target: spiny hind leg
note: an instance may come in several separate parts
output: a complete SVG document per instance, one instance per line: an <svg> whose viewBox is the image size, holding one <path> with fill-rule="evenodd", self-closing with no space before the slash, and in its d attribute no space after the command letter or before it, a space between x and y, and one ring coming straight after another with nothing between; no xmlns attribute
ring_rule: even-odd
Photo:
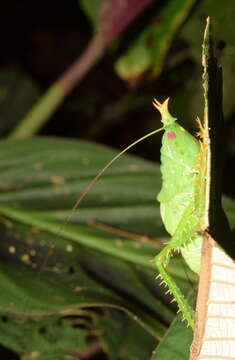
<svg viewBox="0 0 235 360"><path fill-rule="evenodd" d="M183 319L186 320L191 327L194 328L194 312L190 306L179 288L175 282L167 272L165 269L169 261L172 251L177 249L184 245L186 241L178 241L173 238L170 242L154 259L156 265L159 272L159 275L162 279L161 285L163 283L167 285L169 289L169 291L173 296L178 305L179 309L183 315Z"/></svg>

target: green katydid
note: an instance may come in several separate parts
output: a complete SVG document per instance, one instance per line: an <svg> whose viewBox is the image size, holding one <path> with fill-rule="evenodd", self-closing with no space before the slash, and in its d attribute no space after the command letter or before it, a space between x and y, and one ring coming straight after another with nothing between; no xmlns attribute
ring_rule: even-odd
<svg viewBox="0 0 235 360"><path fill-rule="evenodd" d="M163 175L163 187L158 197L161 204L161 208L162 218L167 230L172 236L171 242L154 258L160 274L172 293L189 325L193 327L193 321L194 313L186 302L178 289L165 270L171 251L180 248L186 261L195 272L199 273L200 255L200 247L202 238L199 232L205 230L203 223L205 188L205 172L206 146L205 141L201 143L178 124L175 118L170 115L168 111L168 99L162 104L155 101L155 105L161 113L162 117L163 127L152 132L137 140L115 156L97 175L87 186L75 204L69 215L57 233L60 234L70 218L77 208L82 200L96 182L110 165L124 153L136 144L159 131L164 130L162 150L162 163L161 168ZM14 218L22 220L15 212ZM171 151L175 159L170 159ZM49 253L42 265L46 263ZM196 260L193 263L191 257ZM207 137L203 136L204 141Z"/></svg>
<svg viewBox="0 0 235 360"><path fill-rule="evenodd" d="M172 235L172 239L168 245L156 256L155 260L159 273L169 288L185 318L192 328L194 324L194 312L187 303L177 286L167 273L165 269L171 252L176 249L180 249L185 260L191 269L198 274L200 269L200 256L202 237L199 233L207 228L203 225L203 220L205 196L205 175L207 146L205 141L206 137L199 121L203 142L199 141L179 125L176 118L172 117L168 110L168 99L162 104L155 100L154 105L160 112L162 117L163 127L153 131L131 144L115 156L96 176L87 186L73 207L69 215L59 230L60 234L82 200L105 171L123 154L138 143L162 130L165 131L162 142L161 155L161 169L163 176L163 185L158 197L161 204L161 213L162 219L167 231Z"/></svg>
<svg viewBox="0 0 235 360"><path fill-rule="evenodd" d="M162 219L167 231L171 234L172 239L165 247L155 258L156 265L159 271L159 275L172 293L178 305L189 325L193 328L194 324L194 312L185 300L178 287L167 273L165 269L172 251L180 249L185 261L194 272L199 273L200 269L200 262L202 238L200 232L204 231L206 227L204 223L206 179L206 174L207 138L201 125L200 126L200 134L203 138L203 141L198 140L189 133L177 123L177 119L170 115L168 108L168 99L162 104L157 101L154 102L155 107L160 111L165 132L162 139L161 158L161 170L163 178L163 183L162 188L157 198L160 203L160 206Z"/></svg>
<svg viewBox="0 0 235 360"><path fill-rule="evenodd" d="M178 305L189 325L193 328L194 324L194 312L184 298L179 289L167 273L165 267L173 250L180 249L185 260L191 269L198 274L200 270L200 263L202 236L199 234L207 228L204 222L205 207L206 167L207 145L207 137L204 130L199 121L200 130L200 134L203 139L202 141L198 140L179 125L176 118L172 117L168 110L168 99L162 104L155 100L154 105L160 112L162 117L163 127L152 132L137 140L115 156L98 174L88 185L79 198L73 208L72 213L76 210L81 201L108 167L124 153L139 142L164 129L161 152L161 169L163 176L163 186L158 196L161 206L161 213L162 219L167 231L172 235L172 239L168 245L156 256L155 261L159 272L159 276L161 276L176 300Z"/></svg>
<svg viewBox="0 0 235 360"><path fill-rule="evenodd" d="M161 208L162 218L167 230L172 236L171 242L156 256L155 261L160 274L172 293L189 325L193 327L194 319L194 313L187 303L174 283L165 270L171 251L175 249L180 249L186 261L193 270L198 274L200 263L200 251L202 239L200 233L206 229L203 218L205 198L205 190L206 184L205 177L207 150L207 139L201 126L202 143L196 139L179 125L174 117L171 116L168 111L168 99L162 105L155 100L155 105L161 113L164 126L146 135L129 146L113 158L98 174L88 185L77 201L69 215L57 234L62 232L64 227L84 197L99 178L110 165L125 152L144 139L164 129L162 151L162 163L161 168L163 175L163 187L158 197L161 204ZM21 220L15 213L15 218ZM47 257L43 264L47 261ZM171 153L173 156L171 160Z"/></svg>
<svg viewBox="0 0 235 360"><path fill-rule="evenodd" d="M155 105L161 113L164 126L146 135L129 146L114 157L98 174L88 185L77 201L69 215L57 234L62 232L64 227L79 205L81 201L98 179L111 164L125 152L144 139L162 130L166 130L163 136L162 155L162 163L161 167L163 175L163 187L158 197L161 204L161 209L163 221L168 231L172 236L172 240L161 252L155 259L156 264L161 275L172 293L189 325L193 327L193 321L194 313L186 302L178 289L165 270L171 250L180 248L186 261L195 272L199 272L201 236L199 232L205 230L203 224L203 220L205 189L205 175L206 141L201 143L178 124L175 118L170 115L168 111L168 100L161 104L155 101ZM169 159L169 152L174 151L174 160ZM173 163L177 163L178 172L177 174ZM191 255L195 260L192 264ZM19 219L16 213L15 218ZM180 188L183 192L178 192ZM207 138L203 135L203 139ZM177 209L177 213L173 213ZM47 261L47 257L43 264Z"/></svg>

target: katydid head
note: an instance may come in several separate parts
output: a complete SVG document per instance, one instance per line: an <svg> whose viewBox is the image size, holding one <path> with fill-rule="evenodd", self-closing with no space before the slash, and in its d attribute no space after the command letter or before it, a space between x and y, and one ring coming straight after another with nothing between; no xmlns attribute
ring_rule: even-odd
<svg viewBox="0 0 235 360"><path fill-rule="evenodd" d="M162 104L158 101L155 99L154 98L153 104L159 111L161 115L161 120L164 126L164 127L173 124L176 120L177 122L177 118L175 118L169 113L168 106L169 98L167 98Z"/></svg>

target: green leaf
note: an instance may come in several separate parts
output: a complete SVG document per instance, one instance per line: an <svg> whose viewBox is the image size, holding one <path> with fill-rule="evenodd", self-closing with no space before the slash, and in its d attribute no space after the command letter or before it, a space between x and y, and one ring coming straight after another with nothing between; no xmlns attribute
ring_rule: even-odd
<svg viewBox="0 0 235 360"><path fill-rule="evenodd" d="M164 288L157 286L155 266L151 261L166 237L160 218L159 206L154 197L160 188L160 174L158 166L131 156L125 156L114 164L94 187L79 209L63 230L59 230L72 205L86 185L116 153L104 147L84 142L79 142L57 139L36 138L20 141L0 141L0 170L1 174L0 213L1 248L0 285L0 307L2 319L18 325L10 326L7 337L0 330L0 343L19 351L19 340L25 357L33 351L43 352L46 345L32 339L26 346L24 341L14 336L14 331L22 335L22 325L29 329L38 329L47 322L65 319L72 326L74 317L81 322L84 314L88 314L89 322L82 330L89 334L97 327L97 308L112 307L126 313L134 324L129 326L141 326L147 337L152 337L156 341L162 338L167 325L174 319L173 307L169 305L170 297L166 298ZM174 277L186 294L190 286L181 258L175 258L170 263L168 270ZM130 237L120 236L119 229L131 232ZM96 227L96 223L103 225L111 225L115 228ZM235 214L235 208L230 204L230 214Z"/></svg>
<svg viewBox="0 0 235 360"><path fill-rule="evenodd" d="M98 25L100 18L99 19L101 5L102 5L103 0L79 0L79 3L84 12L92 25L94 28Z"/></svg>
<svg viewBox="0 0 235 360"><path fill-rule="evenodd" d="M136 78L140 76L145 72L150 70L156 77L161 72L165 59L172 40L178 28L186 18L195 0L171 0L158 11L150 24L149 23L137 37L126 52L116 63L115 68L120 77L128 81Z"/></svg>
<svg viewBox="0 0 235 360"><path fill-rule="evenodd" d="M56 315L40 322L34 321L27 322L11 317L2 316L0 319L1 343L6 347L10 348L19 354L23 355L22 359L27 360L33 359L42 360L52 359L59 360L65 359L66 356L70 355L70 359L77 359L77 357L73 356L73 350L77 351L85 347L85 338L88 333L84 330L78 329L67 319L62 319ZM27 354L25 354L25 349L27 349Z"/></svg>
<svg viewBox="0 0 235 360"><path fill-rule="evenodd" d="M111 310L113 311L107 311L104 317L101 318L99 322L99 326L102 330L102 340L106 349L107 349L108 353L113 358L117 358L121 360L145 360L150 358L153 349L155 345L155 341L153 337L149 336L137 323L132 321L123 313Z"/></svg>
<svg viewBox="0 0 235 360"><path fill-rule="evenodd" d="M164 332L166 323L172 320L172 311L164 304L162 293L155 279L155 269L150 260L159 249L153 245L155 240L137 237L124 239L117 233L90 225L91 220L114 225L127 231L142 230L142 234L152 235L157 227L164 240L165 235L161 225L158 206L154 201L156 174L160 171L153 164L131 157L125 157L108 172L83 203L80 210L81 216L76 215L70 224L59 234L60 223L83 188L97 172L115 153L101 146L56 139L32 139L25 141L1 141L0 146L1 198L0 213L2 242L1 249L0 285L2 295L0 301L1 312L9 319L23 319L29 328L33 318L37 323L37 328L51 317L79 316L89 308L106 306L116 308L128 314L133 321L137 321L154 339L160 339ZM34 351L44 352L42 344L31 340L27 346L23 342L24 356ZM7 339L0 336L0 342L18 350L18 339L10 332ZM179 281L187 286L187 282L177 259L170 270L179 275ZM145 218L146 223L141 230L141 217ZM147 184L150 189L143 189L143 183ZM159 216L159 225L155 223Z"/></svg>
<svg viewBox="0 0 235 360"><path fill-rule="evenodd" d="M151 360L172 360L170 359L179 360L189 360L189 351L191 343L192 343L193 335L192 329L189 326L188 329L182 321L181 315L178 315L166 333L163 339L154 351Z"/></svg>
<svg viewBox="0 0 235 360"><path fill-rule="evenodd" d="M203 67L204 65L203 81L205 108L204 112L205 116L205 126L209 133L210 141L210 156L211 162L209 165L210 173L208 176L208 183L210 186L208 193L206 195L207 199L206 200L209 204L209 222L210 234L225 250L233 259L235 255L233 243L233 235L230 230L228 221L223 211L221 202L222 198L222 177L223 173L224 147L224 126L222 96L223 85L222 72L222 68L218 64L216 57L214 56L213 49L210 26L210 20L208 17L203 44Z"/></svg>

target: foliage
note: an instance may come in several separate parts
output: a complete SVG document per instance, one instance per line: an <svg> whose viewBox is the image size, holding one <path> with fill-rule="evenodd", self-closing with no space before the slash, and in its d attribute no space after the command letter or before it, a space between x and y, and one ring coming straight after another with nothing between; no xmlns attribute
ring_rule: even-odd
<svg viewBox="0 0 235 360"><path fill-rule="evenodd" d="M153 96L163 101L168 95L173 99L172 113L180 114L186 128L192 129L195 116L202 114L203 100L201 85L201 44L206 15L212 15L213 36L225 71L225 116L229 129L226 141L229 145L229 157L224 178L227 194L234 195L234 172L231 165L234 161L233 131L234 103L230 95L234 85L234 58L233 1L227 1L222 10L219 1L169 0L165 2L141 0L139 9L133 7L133 0L126 0L127 8L123 9L121 0L80 0L75 2L48 4L26 2L19 7L12 2L9 16L3 12L1 24L5 24L0 80L0 130L2 138L0 145L0 228L1 234L0 289L0 344L16 352L23 360L66 359L87 359L98 358L135 360L186 359L192 334L175 314L176 307L156 280L156 265L151 261L168 239L160 218L159 204L154 200L161 187L159 166L147 160L125 155L108 170L81 204L78 212L61 228L72 206L86 185L116 152L82 139L123 147L153 128L161 127L159 115L150 107ZM42 136L20 140L3 138L13 133L16 125L21 126L39 98L36 116ZM192 273L186 273L181 257L176 257L170 263L168 270L186 295L196 280ZM137 153L156 162L159 158L160 135L137 147ZM223 205L233 229L235 226L235 202L224 196ZM70 69L76 55L77 64L87 65L80 78L74 79ZM61 91L48 98L47 88L51 83L54 90L59 85ZM66 79L73 80L66 91L60 75L65 71ZM27 127L24 136L38 135L39 129ZM89 65L84 55L94 39L98 39L89 55ZM11 19L20 19L12 36ZM38 12L43 20L35 26L34 17ZM40 95L44 95L44 106L40 105ZM69 136L80 140L65 140ZM181 339L185 340L185 351Z"/></svg>

